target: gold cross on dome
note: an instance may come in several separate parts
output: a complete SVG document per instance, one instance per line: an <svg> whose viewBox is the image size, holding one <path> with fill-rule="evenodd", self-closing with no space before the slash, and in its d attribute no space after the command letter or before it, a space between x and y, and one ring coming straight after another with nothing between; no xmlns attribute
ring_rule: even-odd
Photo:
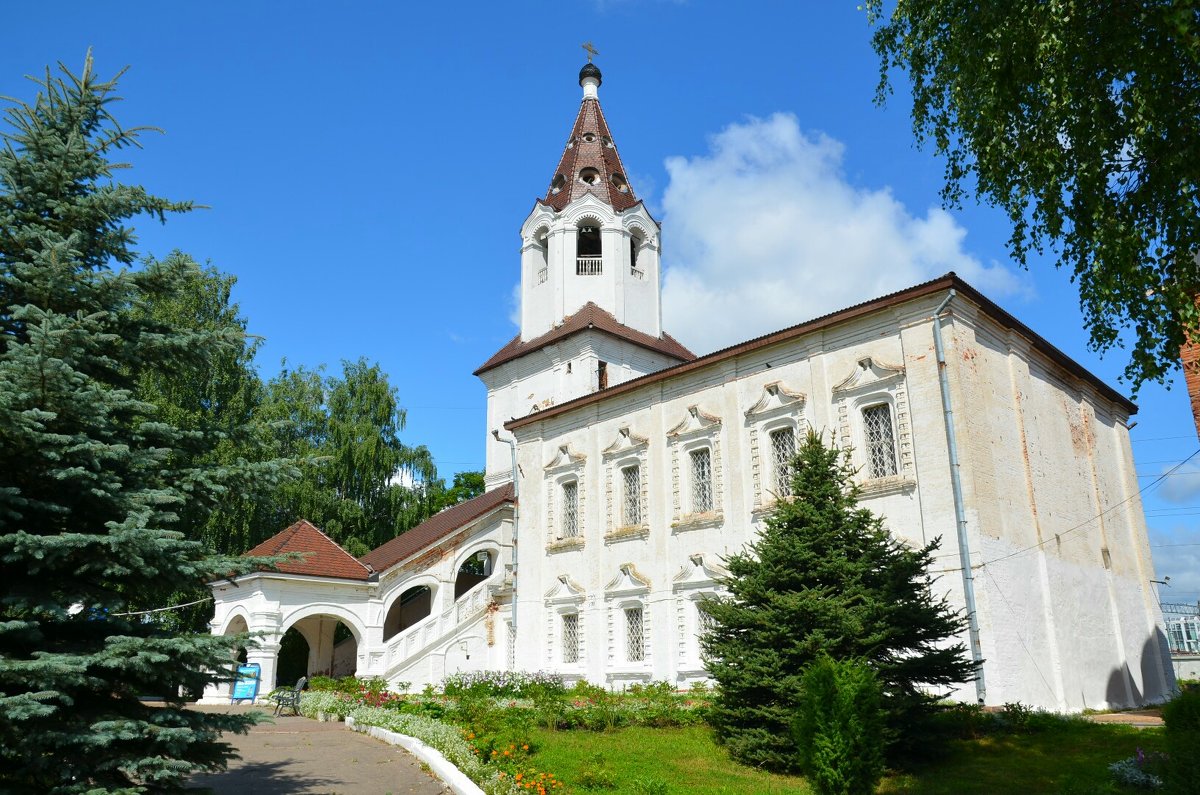
<svg viewBox="0 0 1200 795"><path fill-rule="evenodd" d="M589 41L580 46L587 52L588 63L592 63L593 57L599 54L590 41Z"/></svg>

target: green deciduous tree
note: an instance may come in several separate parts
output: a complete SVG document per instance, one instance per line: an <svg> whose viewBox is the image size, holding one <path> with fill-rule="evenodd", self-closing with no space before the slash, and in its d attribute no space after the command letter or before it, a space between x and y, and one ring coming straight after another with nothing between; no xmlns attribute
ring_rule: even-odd
<svg viewBox="0 0 1200 795"><path fill-rule="evenodd" d="M300 478L281 487L272 498L266 514L256 522L267 537L298 518L309 519L354 554L361 555L428 517L435 509L435 497L440 484L430 452L423 446L409 447L398 438L406 419L395 392L382 369L363 360L344 362L341 377L326 376L323 371L304 368L286 369L268 382L261 416L275 425L277 454L304 462Z"/></svg>
<svg viewBox="0 0 1200 795"><path fill-rule="evenodd" d="M890 731L912 736L942 689L970 679L974 670L962 643L953 640L966 626L943 598L934 598L927 570L938 542L912 550L891 536L878 517L858 506L852 468L839 451L825 447L818 436L810 433L795 459L792 498L779 499L760 536L743 551L728 558L728 596L701 604L716 626L701 639L707 667L719 686L709 717L718 737L741 762L781 770L797 770L798 757L790 729L801 702L803 671L823 653L837 659L861 658L874 669L882 686L884 709Z"/></svg>
<svg viewBox="0 0 1200 795"><path fill-rule="evenodd" d="M172 635L128 612L133 602L163 604L178 587L242 569L251 562L207 557L201 544L175 530L181 515L201 515L240 483L277 476L274 463L211 465L205 454L221 442L215 431L180 429L177 418L136 396L139 385L156 370L201 368L244 346L242 328L219 324L202 329L147 312L148 305L180 300L197 272L183 257L136 267L130 220L143 214L159 218L191 208L114 180L114 153L137 142L138 129L123 130L108 112L116 82L98 79L89 55L81 74L46 75L34 104L14 103L5 114L10 128L0 155L0 581L0 790L50 792L172 790L191 770L223 766L231 748L216 741L221 730L245 730L246 718L182 710L178 688L200 689L227 656L229 639L202 635ZM140 702L142 694L166 699L160 707Z"/></svg>
<svg viewBox="0 0 1200 795"><path fill-rule="evenodd" d="M877 26L872 42L882 61L879 101L887 96L889 70L902 69L912 81L912 121L918 142L929 142L946 161L944 201L956 206L968 191L1006 211L1014 227L1009 248L1022 265L1032 252L1055 246L1059 266L1069 269L1078 285L1092 345L1102 351L1120 343L1123 330L1132 329L1133 351L1125 374L1136 386L1147 380L1163 380L1176 366L1186 330L1196 328L1200 274L1195 257L1200 250L1200 6L1195 1L1155 0L1118 3L1043 2L1039 0L928 0L924 2L867 0L868 15Z"/></svg>

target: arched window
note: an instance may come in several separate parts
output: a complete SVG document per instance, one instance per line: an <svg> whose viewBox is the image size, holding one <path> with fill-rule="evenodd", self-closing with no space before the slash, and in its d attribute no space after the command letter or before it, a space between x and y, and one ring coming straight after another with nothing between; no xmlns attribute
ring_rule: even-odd
<svg viewBox="0 0 1200 795"><path fill-rule="evenodd" d="M389 610L384 623L384 640L387 640L415 624L430 615L432 603L432 590L427 586L417 586L404 591L393 603Z"/></svg>
<svg viewBox="0 0 1200 795"><path fill-rule="evenodd" d="M862 415L869 477L874 478L890 477L897 474L896 446L890 404L882 403L863 408Z"/></svg>
<svg viewBox="0 0 1200 795"><path fill-rule="evenodd" d="M454 598L457 599L488 578L493 573L494 557L489 551L481 551L469 557L460 567L456 577Z"/></svg>
<svg viewBox="0 0 1200 795"><path fill-rule="evenodd" d="M645 241L643 236L640 231L635 229L631 231L630 238L630 271L632 275L638 278L643 278L645 274L644 269L639 266L639 257L640 251Z"/></svg>
<svg viewBox="0 0 1200 795"><path fill-rule="evenodd" d="M548 279L548 230L543 227L534 232L533 239L534 243L537 248L538 257L535 262L537 273L537 284L544 284Z"/></svg>
<svg viewBox="0 0 1200 795"><path fill-rule="evenodd" d="M592 220L586 220L577 226L577 275L602 275L602 265L603 261L602 252L601 231L598 223Z"/></svg>

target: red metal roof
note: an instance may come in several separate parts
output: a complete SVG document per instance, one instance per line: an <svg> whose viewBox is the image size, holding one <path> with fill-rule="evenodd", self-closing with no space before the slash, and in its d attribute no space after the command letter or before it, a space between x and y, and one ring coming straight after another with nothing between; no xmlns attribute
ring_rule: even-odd
<svg viewBox="0 0 1200 795"><path fill-rule="evenodd" d="M620 212L632 207L638 203L601 109L598 99L588 97L583 99L578 115L544 201L558 211L585 194L591 194ZM583 182L580 174L586 169L596 169L595 181Z"/></svg>
<svg viewBox="0 0 1200 795"><path fill-rule="evenodd" d="M246 556L272 556L295 552L306 553L304 558L279 564L276 569L280 572L303 575L361 580L367 580L371 574L371 570L312 524L305 520L301 520L247 552Z"/></svg>
<svg viewBox="0 0 1200 795"><path fill-rule="evenodd" d="M545 334L528 341L522 342L519 335L515 337L477 369L473 374L478 375L501 364L540 349L573 334L589 328L594 328L640 346L666 355L684 362L693 360L695 355L672 337L665 333L660 337L655 337L621 324L613 315L592 302L588 303L577 312L563 320L561 324Z"/></svg>
<svg viewBox="0 0 1200 795"><path fill-rule="evenodd" d="M361 558L361 562L377 572L381 572L417 553L504 504L513 502L513 487L510 483L446 509L382 545Z"/></svg>
<svg viewBox="0 0 1200 795"><path fill-rule="evenodd" d="M642 376L505 423L505 428L512 430L575 410L579 407L614 398L618 395L741 355L745 353L836 325L909 301L952 289L977 306L999 324L1023 336L1034 348L1077 378L1095 388L1099 395L1134 415L1137 411L1136 405L975 289L952 271L936 279L725 348L662 370Z"/></svg>

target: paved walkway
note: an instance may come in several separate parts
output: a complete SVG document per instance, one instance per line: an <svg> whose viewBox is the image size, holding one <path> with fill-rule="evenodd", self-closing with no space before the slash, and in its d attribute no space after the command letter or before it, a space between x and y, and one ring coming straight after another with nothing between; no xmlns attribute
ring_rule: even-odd
<svg viewBox="0 0 1200 795"><path fill-rule="evenodd" d="M448 791L440 781L421 769L420 762L403 750L346 728L343 723L314 721L301 717L285 716L257 725L246 735L225 735L222 739L233 744L242 759L231 761L227 772L192 777L189 786L211 788L218 795L282 795L288 793L362 795L440 795ZM192 707L204 711L247 712L256 708L246 706Z"/></svg>
<svg viewBox="0 0 1200 795"><path fill-rule="evenodd" d="M1140 710L1132 710L1117 712L1090 714L1086 716L1088 720L1098 723L1110 723L1130 725L1141 728L1163 726L1160 708L1152 708Z"/></svg>

